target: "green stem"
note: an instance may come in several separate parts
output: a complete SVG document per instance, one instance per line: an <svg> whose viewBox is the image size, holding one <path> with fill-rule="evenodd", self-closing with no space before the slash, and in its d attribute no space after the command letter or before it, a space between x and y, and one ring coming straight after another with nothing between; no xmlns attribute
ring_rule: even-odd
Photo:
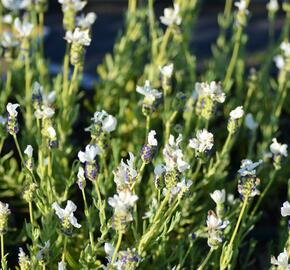
<svg viewBox="0 0 290 270"><path fill-rule="evenodd" d="M214 250L215 249L211 248L206 257L202 263L199 267L198 270L203 270L207 264Z"/></svg>
<svg viewBox="0 0 290 270"><path fill-rule="evenodd" d="M171 27L167 27L167 28L163 37L162 42L160 46L159 57L158 55L156 63L159 65L161 65L165 54L166 54L166 48L168 44L171 34L172 30L171 32Z"/></svg>
<svg viewBox="0 0 290 270"><path fill-rule="evenodd" d="M168 140L170 135L171 127L172 124L175 120L178 113L178 111L174 111L167 122L166 121L165 130L165 144Z"/></svg>
<svg viewBox="0 0 290 270"><path fill-rule="evenodd" d="M21 161L22 165L26 164L25 163L24 158L21 151L18 141L16 134L14 134L13 137L14 141L18 151Z"/></svg>
<svg viewBox="0 0 290 270"><path fill-rule="evenodd" d="M123 234L120 232L119 231L118 239L114 252L112 257L111 264L112 265L113 265L116 259L117 254L121 245L122 239Z"/></svg>
<svg viewBox="0 0 290 270"><path fill-rule="evenodd" d="M232 246L234 241L239 228L241 222L247 205L249 196L246 196L244 199L241 211L233 233L230 240L229 245L230 246Z"/></svg>
<svg viewBox="0 0 290 270"><path fill-rule="evenodd" d="M25 92L26 110L26 118L27 128L30 129L31 129L32 125L32 118L31 99L31 79L30 62L29 49L29 45L27 47L27 51L25 54ZM27 40L27 44L29 44L29 43Z"/></svg>
<svg viewBox="0 0 290 270"><path fill-rule="evenodd" d="M65 260L67 245L67 238L65 235L64 240L64 246L62 256L62 262L66 261Z"/></svg>
<svg viewBox="0 0 290 270"><path fill-rule="evenodd" d="M33 214L32 203L30 200L29 204L29 208L30 222L33 228L34 223Z"/></svg>
<svg viewBox="0 0 290 270"><path fill-rule="evenodd" d="M145 142L147 139L147 137L149 133L150 127L151 119L150 115L147 115L146 118L146 133Z"/></svg>
<svg viewBox="0 0 290 270"><path fill-rule="evenodd" d="M0 141L0 154L1 154L3 147L5 139L3 138L1 138Z"/></svg>
<svg viewBox="0 0 290 270"><path fill-rule="evenodd" d="M88 206L86 197L85 192L84 188L83 190L82 188L82 193L84 204L85 210L85 214L87 218L89 227L89 236L90 240L91 248L94 249L94 237L92 229L93 229L92 223L90 215Z"/></svg>
<svg viewBox="0 0 290 270"><path fill-rule="evenodd" d="M72 95L77 81L77 78L79 67L77 64L74 68L73 74L72 77L71 82L68 93L69 97Z"/></svg>
<svg viewBox="0 0 290 270"><path fill-rule="evenodd" d="M4 255L4 237L3 233L0 234L1 240L1 260L3 263Z"/></svg>

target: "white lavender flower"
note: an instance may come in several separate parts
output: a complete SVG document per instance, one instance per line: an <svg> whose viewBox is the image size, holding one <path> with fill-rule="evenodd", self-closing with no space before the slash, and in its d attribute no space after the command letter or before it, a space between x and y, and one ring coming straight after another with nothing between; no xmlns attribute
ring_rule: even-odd
<svg viewBox="0 0 290 270"><path fill-rule="evenodd" d="M114 177L114 182L116 183L118 192L119 191L121 191L127 188L133 183L135 182L137 175L138 174L136 169L135 168L135 157L133 153L129 152L129 158L126 163L125 163L123 159L121 161L120 165L113 171Z"/></svg>
<svg viewBox="0 0 290 270"><path fill-rule="evenodd" d="M179 5L175 4L174 3L174 8L165 8L164 11L164 15L160 17L161 24L162 23L167 26L176 25L180 25L182 21L182 19L179 13L180 13L180 10Z"/></svg>
<svg viewBox="0 0 290 270"><path fill-rule="evenodd" d="M89 32L86 30L81 30L80 28L76 28L74 31L70 31L70 30L66 32L65 39L68 43L72 43L83 46L89 46L91 42L91 37L90 39Z"/></svg>
<svg viewBox="0 0 290 270"><path fill-rule="evenodd" d="M29 37L32 33L34 26L33 24L26 21L22 21L18 18L16 18L14 22L14 27L17 32L17 34L20 39L24 39Z"/></svg>
<svg viewBox="0 0 290 270"><path fill-rule="evenodd" d="M151 162L156 152L157 147L158 143L157 139L155 138L156 132L155 130L151 130L148 135L147 143L143 145L142 149L141 150L141 159L147 164Z"/></svg>
<svg viewBox="0 0 290 270"><path fill-rule="evenodd" d="M280 46L280 48L283 53L286 57L289 57L290 55L290 42L286 41L283 41Z"/></svg>
<svg viewBox="0 0 290 270"><path fill-rule="evenodd" d="M248 113L245 118L245 123L246 127L252 131L254 131L258 128L258 124L254 119L252 114L250 113Z"/></svg>
<svg viewBox="0 0 290 270"><path fill-rule="evenodd" d="M117 212L125 212L129 210L129 209L133 207L138 199L138 197L137 195L133 195L130 191L126 190L122 191L120 191L119 194L115 194L114 196L109 198L108 201L109 205Z"/></svg>
<svg viewBox="0 0 290 270"><path fill-rule="evenodd" d="M163 164L157 164L159 165L155 166L154 171L154 183L156 188L160 190L161 189L164 187L164 178L166 171L166 166Z"/></svg>
<svg viewBox="0 0 290 270"><path fill-rule="evenodd" d="M94 12L90 12L86 15L82 14L82 15L76 18L77 24L78 27L82 29L88 29L93 25L97 18L97 16Z"/></svg>
<svg viewBox="0 0 290 270"><path fill-rule="evenodd" d="M202 154L206 152L211 150L214 144L214 139L213 134L209 132L205 129L201 130L198 130L196 134L196 138L190 139L189 143L189 147L194 149L195 151L196 149L196 154Z"/></svg>
<svg viewBox="0 0 290 270"><path fill-rule="evenodd" d="M163 154L166 165L166 171L170 171L176 169L181 173L190 168L190 166L187 162L183 160L183 153L179 146L182 140L182 136L180 133L178 137L175 142L174 135L170 135L168 144L166 144L163 150Z"/></svg>
<svg viewBox="0 0 290 270"><path fill-rule="evenodd" d="M2 0L2 3L5 8L14 12L17 12L22 9L26 9L30 4L30 0Z"/></svg>
<svg viewBox="0 0 290 270"><path fill-rule="evenodd" d="M85 188L86 184L85 176L85 172L82 166L80 166L78 170L77 179L78 179L77 182L78 185L81 190L83 190Z"/></svg>
<svg viewBox="0 0 290 270"><path fill-rule="evenodd" d="M229 222L230 221L223 221L213 212L215 211L210 210L208 213L207 219L206 221L208 233L208 245L213 248L218 248L218 246L222 243L223 239L222 237L223 235L223 230L228 226Z"/></svg>
<svg viewBox="0 0 290 270"><path fill-rule="evenodd" d="M239 0L241 1L237 2L234 3L235 7L237 7L239 12L244 12L242 13L248 14L249 12L247 9L247 4L246 0Z"/></svg>
<svg viewBox="0 0 290 270"><path fill-rule="evenodd" d="M287 157L288 155L287 150L288 146L287 144L283 144L279 143L278 142L276 138L273 138L272 140L272 144L270 145L270 149L271 153L275 156L282 156Z"/></svg>
<svg viewBox="0 0 290 270"><path fill-rule="evenodd" d="M94 117L91 119L93 120L95 124L101 125L102 130L109 133L114 131L116 129L117 123L117 119L113 116L107 113L106 111L102 110L103 111L98 111L94 113Z"/></svg>
<svg viewBox="0 0 290 270"><path fill-rule="evenodd" d="M6 24L11 25L13 22L13 18L12 14L3 14L2 21L5 25Z"/></svg>
<svg viewBox="0 0 290 270"><path fill-rule="evenodd" d="M97 155L100 155L101 151L98 146L92 145L87 145L85 149L85 152L81 151L78 152L78 157L80 161L80 162L84 163L89 162L94 162Z"/></svg>
<svg viewBox="0 0 290 270"><path fill-rule="evenodd" d="M17 108L21 105L17 104L8 103L6 107L6 108L8 112L7 126L7 130L9 134L14 135L18 133L19 129L18 121L17 120L17 114L18 116Z"/></svg>
<svg viewBox="0 0 290 270"><path fill-rule="evenodd" d="M18 258L18 262L21 270L27 270L31 269L31 263L29 258L28 255L26 255L22 248L19 248Z"/></svg>
<svg viewBox="0 0 290 270"><path fill-rule="evenodd" d="M281 208L281 214L283 217L290 216L290 203L287 201L286 200L283 204L283 206Z"/></svg>
<svg viewBox="0 0 290 270"><path fill-rule="evenodd" d="M33 147L31 145L27 145L26 149L24 150L24 154L26 154L28 158L32 158L33 152Z"/></svg>
<svg viewBox="0 0 290 270"><path fill-rule="evenodd" d="M277 12L279 8L279 4L277 0L271 0L267 3L266 7L269 12Z"/></svg>
<svg viewBox="0 0 290 270"><path fill-rule="evenodd" d="M7 118L4 117L0 115L0 125L5 126L7 122Z"/></svg>
<svg viewBox="0 0 290 270"><path fill-rule="evenodd" d="M226 97L222 90L222 88L221 83L218 83L214 81L213 81L209 83L205 82L197 82L195 85L195 90L198 96L201 97L209 97L214 101L215 101L219 103L224 103Z"/></svg>
<svg viewBox="0 0 290 270"><path fill-rule="evenodd" d="M155 89L151 88L149 80L146 80L144 85L143 87L139 86L137 86L136 91L141 94L145 96L145 99L153 103L156 99L161 98L162 94L162 93Z"/></svg>
<svg viewBox="0 0 290 270"><path fill-rule="evenodd" d="M278 255L277 260L273 255L271 258L271 263L272 265L276 265L279 269L284 270L289 270L290 268L290 264L288 262L289 259L287 250L285 248L284 251Z"/></svg>
<svg viewBox="0 0 290 270"><path fill-rule="evenodd" d="M20 105L16 103L17 104L8 103L6 107L6 108L8 112L9 116L13 117L17 117L18 114L17 109Z"/></svg>
<svg viewBox="0 0 290 270"><path fill-rule="evenodd" d="M127 189L128 190L123 190L108 199L108 204L114 209L114 213L112 219L112 227L117 231L121 232L125 232L128 222L132 221L133 219L132 215L130 211L133 206L135 205L137 200L138 200L138 196L134 195Z"/></svg>
<svg viewBox="0 0 290 270"><path fill-rule="evenodd" d="M81 226L77 221L76 216L75 218L74 213L77 209L77 207L72 201L68 200L67 203L66 207L64 209L59 206L57 202L55 202L52 204L52 208L54 209L57 216L58 216L61 221L63 226L67 229L71 225L77 228L80 228Z"/></svg>
<svg viewBox="0 0 290 270"><path fill-rule="evenodd" d="M280 48L281 54L279 54L274 57L274 61L276 65L276 67L280 70L284 69L284 68L289 60L288 59L290 55L290 43L286 41L283 41L280 46Z"/></svg>
<svg viewBox="0 0 290 270"><path fill-rule="evenodd" d="M274 61L276 65L276 67L280 70L282 70L284 67L286 62L285 61L284 57L282 55L278 55L274 57Z"/></svg>
<svg viewBox="0 0 290 270"><path fill-rule="evenodd" d="M84 8L87 3L87 1L75 0L58 0L58 1L62 6L62 10L65 12L71 9L75 11L76 12L80 11Z"/></svg>
<svg viewBox="0 0 290 270"><path fill-rule="evenodd" d="M11 213L10 208L9 210L9 205L4 203L0 202L0 233L2 233L2 234L6 231L7 227L8 217Z"/></svg>
<svg viewBox="0 0 290 270"><path fill-rule="evenodd" d="M216 190L212 193L210 193L210 196L217 205L219 204L223 204L225 202L225 198L226 192L225 194L225 189L221 189L223 190Z"/></svg>
<svg viewBox="0 0 290 270"><path fill-rule="evenodd" d="M160 71L163 77L170 78L172 77L174 67L172 63L167 65L166 65L162 67L160 67Z"/></svg>
<svg viewBox="0 0 290 270"><path fill-rule="evenodd" d="M66 263L63 261L59 262L58 263L58 270L66 270Z"/></svg>
<svg viewBox="0 0 290 270"><path fill-rule="evenodd" d="M15 39L14 35L10 32L5 32L2 34L1 45L5 48L13 48L19 45L19 42Z"/></svg>
<svg viewBox="0 0 290 270"><path fill-rule="evenodd" d="M237 107L233 110L230 113L230 118L236 120L241 119L243 117L244 113L243 106L239 106Z"/></svg>
<svg viewBox="0 0 290 270"><path fill-rule="evenodd" d="M240 169L239 168L238 172L241 176L256 175L256 168L264 162L261 160L257 161L259 162L254 162L248 159L243 159L242 162Z"/></svg>

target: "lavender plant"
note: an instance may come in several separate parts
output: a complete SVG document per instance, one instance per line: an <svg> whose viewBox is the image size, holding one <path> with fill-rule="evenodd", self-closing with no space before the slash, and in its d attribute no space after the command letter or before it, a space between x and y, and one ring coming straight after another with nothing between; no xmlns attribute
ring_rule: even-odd
<svg viewBox="0 0 290 270"><path fill-rule="evenodd" d="M99 79L95 84L94 97L90 98L81 86L86 58L86 50L93 38L92 26L98 18L95 13L82 13L88 1L74 0L58 0L62 10L66 44L62 70L55 76L50 74L44 51L44 17L49 3L45 0L2 0L0 4L0 184L0 213L1 269L116 269L120 270L145 269L289 269L290 241L289 219L290 211L290 190L288 150L290 67L290 3L271 0L264 7L269 23L268 44L256 59L255 67L247 62L254 55L247 50L247 30L252 4L250 0L225 0L224 13L218 14L219 34L212 48L212 56L199 67L200 56L192 53L192 29L199 17L202 1L192 0L175 0L172 7L166 7L158 19L154 9L154 0L143 1L129 0L123 31L115 42L113 52L107 55L97 69ZM275 34L277 15L283 17L283 27ZM75 125L80 122L86 127L83 134ZM275 233L268 233L265 224L269 225ZM281 207L281 216L276 214Z"/></svg>

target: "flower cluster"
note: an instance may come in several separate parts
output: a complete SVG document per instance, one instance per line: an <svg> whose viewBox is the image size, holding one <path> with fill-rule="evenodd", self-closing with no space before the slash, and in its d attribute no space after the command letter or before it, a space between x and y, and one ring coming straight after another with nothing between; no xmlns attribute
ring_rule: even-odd
<svg viewBox="0 0 290 270"><path fill-rule="evenodd" d="M147 143L144 145L143 146L141 150L141 157L143 161L143 162L147 164L151 162L156 152L158 143L156 139L155 138L156 132L155 130L151 130L148 135Z"/></svg>
<svg viewBox="0 0 290 270"><path fill-rule="evenodd" d="M5 203L0 202L0 234L2 234L6 232L7 228L8 217L11 213L10 208L9 210L9 205L7 204L3 204Z"/></svg>
<svg viewBox="0 0 290 270"><path fill-rule="evenodd" d="M87 145L84 152L79 150L78 157L80 161L80 162L85 164L85 177L91 181L96 181L99 169L96 159L96 156L101 154L101 151L99 147L95 145Z"/></svg>
<svg viewBox="0 0 290 270"><path fill-rule="evenodd" d="M280 48L281 54L279 54L274 57L274 61L276 65L276 66L280 71L285 69L289 71L290 67L289 66L290 60L289 62L290 54L290 43L286 41L283 41L280 46Z"/></svg>
<svg viewBox="0 0 290 270"><path fill-rule="evenodd" d="M129 158L126 163L125 163L123 159L121 161L120 165L113 171L114 177L114 181L117 187L118 192L129 189L136 180L137 174L138 174L135 168L135 157L133 153L129 152Z"/></svg>
<svg viewBox="0 0 290 270"><path fill-rule="evenodd" d="M19 125L17 120L17 116L18 114L17 109L20 105L16 103L17 104L8 103L6 107L8 113L7 128L8 133L12 135L16 135L18 133L19 129Z"/></svg>
<svg viewBox="0 0 290 270"><path fill-rule="evenodd" d="M195 150L195 153L196 157L202 157L208 153L212 148L214 144L214 139L213 134L209 132L205 129L201 130L198 130L196 134L196 138L190 139L189 143L189 147Z"/></svg>
<svg viewBox="0 0 290 270"><path fill-rule="evenodd" d="M77 209L76 205L72 202L73 201L68 200L65 209L61 208L57 202L55 202L52 204L52 208L55 210L55 214L58 216L61 221L62 228L62 232L66 235L71 235L73 227L78 228L82 227L81 226L77 221L76 216L75 218L74 213Z"/></svg>
<svg viewBox="0 0 290 270"><path fill-rule="evenodd" d="M243 106L239 106L230 112L230 116L228 122L227 128L229 133L232 134L233 134L237 131L240 126L241 122L242 117L243 119L244 113Z"/></svg>
<svg viewBox="0 0 290 270"><path fill-rule="evenodd" d="M139 86L137 86L136 91L140 94L144 95L144 99L142 103L142 111L145 116L149 116L154 112L155 112L161 101L162 95L162 93L155 89L150 87L150 81L146 80L145 84L143 87Z"/></svg>
<svg viewBox="0 0 290 270"><path fill-rule="evenodd" d="M161 23L162 23L167 26L178 25L180 25L182 21L182 19L180 15L180 10L179 5L175 4L174 3L174 8L165 8L164 11L164 15L160 17Z"/></svg>
<svg viewBox="0 0 290 270"><path fill-rule="evenodd" d="M207 226L208 234L208 245L212 248L217 249L223 241L223 237L222 239L224 229L229 225L229 221L223 221L218 217L217 216L214 211L210 210L208 213L206 222Z"/></svg>
<svg viewBox="0 0 290 270"><path fill-rule="evenodd" d="M281 164L283 157L287 157L288 155L287 150L288 146L287 144L283 144L279 143L278 142L276 138L274 138L272 139L272 143L270 146L270 152L271 150L274 166L276 169L280 169L281 168Z"/></svg>
<svg viewBox="0 0 290 270"><path fill-rule="evenodd" d="M120 233L122 233L126 231L127 226L128 222L132 221L133 217L130 210L136 203L138 199L138 195L134 195L128 190L123 190L116 194L114 196L109 198L108 201L109 205L114 209L114 213L112 219L112 225L114 229Z"/></svg>
<svg viewBox="0 0 290 270"><path fill-rule="evenodd" d="M196 113L206 119L210 119L210 118L214 112L217 103L224 103L226 97L222 90L222 88L221 83L217 83L213 81L209 83L205 82L201 82L203 83L197 82L195 85L195 91L197 95L197 99L195 107L196 107Z"/></svg>
<svg viewBox="0 0 290 270"><path fill-rule="evenodd" d="M253 162L248 159L244 159L246 160L242 160L241 166L239 170L238 169L239 176L238 191L241 195L242 199L250 197L254 197L255 195L259 195L259 190L257 189L257 185L259 185L260 181L257 177L256 174L256 169L262 162L261 160L257 162Z"/></svg>

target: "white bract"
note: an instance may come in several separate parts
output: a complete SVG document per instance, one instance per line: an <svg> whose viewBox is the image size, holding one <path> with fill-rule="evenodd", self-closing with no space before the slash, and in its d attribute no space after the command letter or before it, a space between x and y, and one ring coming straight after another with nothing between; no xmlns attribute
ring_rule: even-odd
<svg viewBox="0 0 290 270"><path fill-rule="evenodd" d="M281 214L283 217L290 216L290 203L287 201L286 200L283 204L283 206L281 208Z"/></svg>
<svg viewBox="0 0 290 270"><path fill-rule="evenodd" d="M155 137L156 133L156 132L155 130L151 130L148 135L148 144L152 146L157 146L158 144L158 142Z"/></svg>
<svg viewBox="0 0 290 270"><path fill-rule="evenodd" d="M71 9L75 11L75 12L80 11L84 8L87 3L87 1L75 0L58 0L58 1L62 6L62 8L64 12Z"/></svg>
<svg viewBox="0 0 290 270"><path fill-rule="evenodd" d="M190 168L189 164L183 160L183 153L179 146L182 140L182 136L180 133L178 137L175 142L174 135L170 135L168 144L166 144L163 150L163 154L166 165L166 171L170 171L176 168L181 172L183 172L188 169Z"/></svg>
<svg viewBox="0 0 290 270"><path fill-rule="evenodd" d="M19 43L14 37L12 33L10 32L4 32L2 36L1 43L4 48L11 48L16 47Z"/></svg>
<svg viewBox="0 0 290 270"><path fill-rule="evenodd" d="M165 8L164 11L164 15L162 16L160 16L160 21L165 25L170 26L175 24L176 25L180 25L182 21L182 19L179 14L180 10L178 5L176 4L174 4L174 8Z"/></svg>
<svg viewBox="0 0 290 270"><path fill-rule="evenodd" d="M91 42L91 37L90 39L89 32L86 30L81 30L80 28L76 28L73 32L71 31L67 31L65 37L65 41L66 39L68 43L73 43L84 46L89 46Z"/></svg>
<svg viewBox="0 0 290 270"><path fill-rule="evenodd" d="M287 250L284 249L284 251L278 255L277 260L273 255L271 258L271 264L280 267L279 269L288 270L290 269L290 264L288 264L288 259L289 259Z"/></svg>
<svg viewBox="0 0 290 270"><path fill-rule="evenodd" d="M256 175L256 169L259 165L263 163L262 159L257 162L254 162L248 159L243 159L242 162L240 169L239 168L238 172L241 176Z"/></svg>
<svg viewBox="0 0 290 270"><path fill-rule="evenodd" d="M136 87L136 91L140 94L144 95L147 102L150 102L148 103L153 104L155 100L160 98L162 97L162 93L155 89L151 88L150 83L150 81L146 80L144 85L143 87L139 86Z"/></svg>
<svg viewBox="0 0 290 270"><path fill-rule="evenodd" d="M108 200L109 205L115 209L117 211L125 211L134 206L134 205L138 199L138 197L137 195L133 195L130 191L126 190L123 190L125 191L121 191L119 194L115 194L112 198L111 196Z"/></svg>
<svg viewBox="0 0 290 270"><path fill-rule="evenodd" d="M201 97L209 97L214 101L219 102L217 103L222 103L224 102L226 97L222 90L222 87L220 83L215 83L217 82L213 81L209 83L205 82L197 82L195 85L195 90L198 96Z"/></svg>
<svg viewBox="0 0 290 270"><path fill-rule="evenodd" d="M230 114L230 118L234 120L236 120L242 118L244 114L243 106L238 106L238 107L231 111Z"/></svg>
<svg viewBox="0 0 290 270"><path fill-rule="evenodd" d="M243 13L248 14L249 11L247 9L247 4L246 0L240 0L240 2L236 2L233 4L237 7L239 12L245 12Z"/></svg>
<svg viewBox="0 0 290 270"><path fill-rule="evenodd" d="M2 3L5 8L10 10L14 12L16 12L22 9L23 9L27 8L30 4L30 0L2 0Z"/></svg>
<svg viewBox="0 0 290 270"><path fill-rule="evenodd" d="M160 68L160 73L161 71L162 76L169 78L171 77L173 73L173 69L174 67L172 63L167 65L166 65Z"/></svg>
<svg viewBox="0 0 290 270"><path fill-rule="evenodd" d="M209 132L205 129L201 130L198 130L196 134L196 138L190 139L189 143L189 147L193 148L194 149L198 152L201 153L205 153L203 152L211 150L214 144L213 143L214 141L213 134Z"/></svg>
<svg viewBox="0 0 290 270"><path fill-rule="evenodd" d="M55 113L55 110L52 108L46 105L42 105L44 106L41 106L41 109L37 109L34 113L35 117L38 119L49 119L53 117Z"/></svg>
<svg viewBox="0 0 290 270"><path fill-rule="evenodd" d="M22 21L18 18L16 18L14 22L14 27L17 32L17 36L22 39L23 38L28 38L31 34L34 27L34 25L33 24L26 21Z"/></svg>
<svg viewBox="0 0 290 270"><path fill-rule="evenodd" d="M270 145L270 149L271 153L275 156L276 155L278 155L286 157L288 156L287 150L288 146L287 144L282 144L278 143L277 139L275 138L272 139L272 144Z"/></svg>
<svg viewBox="0 0 290 270"><path fill-rule="evenodd" d="M56 133L55 129L51 126L50 125L47 129L47 132L50 138L55 138L56 137Z"/></svg>
<svg viewBox="0 0 290 270"><path fill-rule="evenodd" d="M33 154L33 147L31 145L27 145L26 149L24 150L24 154L25 154L29 157L27 158L31 158Z"/></svg>
<svg viewBox="0 0 290 270"><path fill-rule="evenodd" d="M54 209L56 214L62 222L64 221L68 221L71 225L77 228L80 228L81 226L77 221L76 216L75 218L74 213L77 209L76 205L72 202L73 201L68 200L65 209L62 209L55 201L52 205L53 209Z"/></svg>
<svg viewBox="0 0 290 270"><path fill-rule="evenodd" d="M86 15L82 14L82 15L76 18L77 26L83 29L87 29L91 27L94 23L96 20L97 16L94 12L90 12Z"/></svg>
<svg viewBox="0 0 290 270"><path fill-rule="evenodd" d="M93 120L95 124L101 124L103 130L109 133L115 130L117 125L117 119L113 116L107 113L106 111L102 110L103 111L98 111L94 113L94 117L91 119Z"/></svg>
<svg viewBox="0 0 290 270"><path fill-rule="evenodd" d="M279 4L277 0L270 0L267 4L266 6L268 11L271 12L277 12L279 8Z"/></svg>
<svg viewBox="0 0 290 270"><path fill-rule="evenodd" d="M216 190L212 193L210 193L210 196L217 205L219 204L223 204L225 201L225 195L226 197L225 189L221 189L223 190Z"/></svg>
<svg viewBox="0 0 290 270"><path fill-rule="evenodd" d="M62 261L58 263L58 270L66 270L66 263Z"/></svg>
<svg viewBox="0 0 290 270"><path fill-rule="evenodd" d="M83 163L88 162L94 162L97 155L100 155L101 151L99 147L95 145L87 145L85 149L85 152L81 151L79 151L78 155L79 161Z"/></svg>
<svg viewBox="0 0 290 270"><path fill-rule="evenodd" d="M13 117L17 117L18 114L17 109L20 105L16 103L17 104L8 103L6 107L7 110L9 115Z"/></svg>

